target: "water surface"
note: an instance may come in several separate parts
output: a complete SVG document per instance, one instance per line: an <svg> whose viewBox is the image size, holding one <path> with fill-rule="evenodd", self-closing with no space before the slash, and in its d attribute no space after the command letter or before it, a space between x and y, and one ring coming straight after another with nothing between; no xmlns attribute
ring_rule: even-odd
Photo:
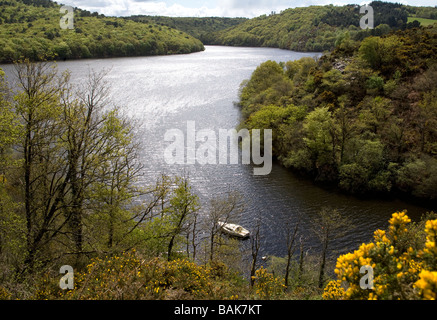
<svg viewBox="0 0 437 320"><path fill-rule="evenodd" d="M351 227L344 238L334 241L331 246L334 254L352 250L362 243L370 240L374 230L386 227L392 212L407 209L410 216L417 220L427 209L423 207L406 203L399 200L364 200L320 188L307 180L298 178L286 169L274 162L271 174L264 176L254 176L251 165L167 165L164 160L164 150L170 144L164 141L164 133L171 128L186 131L187 121L195 121L196 129L210 129L218 133L218 129L231 129L239 125L240 111L234 104L238 99L238 90L242 81L249 78L257 66L267 60L285 62L307 56L317 56L317 53L299 53L281 49L206 46L206 51L185 55L85 60L58 62L59 70L69 69L72 73L72 81L78 83L85 80L91 68L97 71L108 69L107 80L111 88L111 101L137 121L137 133L141 143L141 159L145 166L145 174L141 183L148 186L162 173L173 175L189 175L194 191L200 196L206 215L208 199L232 189L241 193L246 204L240 223L249 229L253 228L256 216L262 218L262 239L261 255L285 255L284 219L288 219L294 223L301 217L301 224L307 248L318 249L319 243L311 231L310 219L324 206L336 207L351 220ZM7 74L11 73L12 65L2 65Z"/></svg>

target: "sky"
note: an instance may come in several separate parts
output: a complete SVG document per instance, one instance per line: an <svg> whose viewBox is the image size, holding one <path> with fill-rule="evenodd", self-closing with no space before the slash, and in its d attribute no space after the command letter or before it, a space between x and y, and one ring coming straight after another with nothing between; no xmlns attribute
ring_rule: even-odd
<svg viewBox="0 0 437 320"><path fill-rule="evenodd" d="M269 14L273 11L278 13L284 9L314 5L323 5L332 4L336 5L355 4L361 4L370 1L358 0L62 0L57 2L90 11L111 16L150 15L157 15L177 17L209 17L213 16L220 17L246 17L251 18L265 14ZM395 2L418 6L433 6L437 5L437 0L401 0L393 1L387 0L390 2Z"/></svg>

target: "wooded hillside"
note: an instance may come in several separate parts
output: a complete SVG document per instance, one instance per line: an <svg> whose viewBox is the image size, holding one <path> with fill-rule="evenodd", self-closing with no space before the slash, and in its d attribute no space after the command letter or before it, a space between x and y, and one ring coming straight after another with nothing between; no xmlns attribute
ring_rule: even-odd
<svg viewBox="0 0 437 320"><path fill-rule="evenodd" d="M319 52L327 50L332 50L346 33L354 40L361 40L370 35L379 36L391 31L419 26L419 23L408 23L408 16L428 18L435 17L437 9L432 7L421 8L386 2L375 1L369 4L374 8L374 30L361 30L360 25L360 18L365 15L360 13L360 6L356 5L336 6L332 5L301 7L285 10L278 14L264 15L244 22L236 26L213 34L214 44L237 46L274 47L299 51Z"/></svg>
<svg viewBox="0 0 437 320"><path fill-rule="evenodd" d="M181 31L152 23L148 25L120 18L108 17L76 8L74 12L74 29L61 29L60 24L61 17L67 13L60 13L60 5L50 1L2 0L0 14L0 62L5 63L24 58L39 60L43 57L54 57L58 59L72 59L152 55L158 55L194 52L204 50L203 44L193 37Z"/></svg>
<svg viewBox="0 0 437 320"><path fill-rule="evenodd" d="M265 62L256 69L249 81L243 83L240 96L243 115L246 119L241 125L247 128L273 128L273 152L286 166L309 175L316 181L334 183L347 192L358 193L402 191L407 194L426 199L436 199L437 141L437 92L436 88L437 78L437 27L430 26L405 30L379 37L370 36L359 43L346 36L333 52L325 55L318 62L310 57L281 64L271 61Z"/></svg>

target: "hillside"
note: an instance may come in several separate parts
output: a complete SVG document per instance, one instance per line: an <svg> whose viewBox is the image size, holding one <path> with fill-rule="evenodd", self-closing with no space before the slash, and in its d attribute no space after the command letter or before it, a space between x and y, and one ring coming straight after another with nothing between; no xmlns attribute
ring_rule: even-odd
<svg viewBox="0 0 437 320"><path fill-rule="evenodd" d="M244 121L242 125L247 128L273 128L273 151L286 167L310 176L315 181L332 184L349 193L362 194L368 193L389 194L396 192L428 200L436 199L437 145L437 91L435 85L437 81L437 26L433 26L402 30L380 37L371 36L360 42L347 38L343 39L332 53L325 55L317 61L307 58L282 64L269 61L259 66L248 82L243 84L240 97Z"/></svg>
<svg viewBox="0 0 437 320"><path fill-rule="evenodd" d="M214 44L238 46L274 47L299 51L319 52L333 49L338 41L347 33L353 40L361 40L370 35L383 35L392 30L408 28L414 26L408 23L408 16L413 16L426 18L433 17L437 12L436 8L419 9L418 7L406 6L399 4L380 2L372 2L371 5L374 9L375 19L375 30L362 30L359 25L361 17L358 5L332 6L334 5L301 7L285 10L279 14L265 15L252 19L225 30L214 33Z"/></svg>
<svg viewBox="0 0 437 320"><path fill-rule="evenodd" d="M148 25L120 18L108 17L76 8L74 12L74 29L60 29L60 19L63 15L60 11L60 5L52 1L2 0L1 4L0 17L0 63L7 63L22 58L38 60L45 56L54 56L58 59L71 59L155 55L159 55L196 52L204 49L202 43L198 40L184 32L152 23Z"/></svg>
<svg viewBox="0 0 437 320"><path fill-rule="evenodd" d="M247 18L237 18L215 17L175 17L137 15L126 18L127 19L147 24L154 23L163 26L168 26L187 33L192 36L200 40L205 44L208 44L214 42L214 33L237 25L248 20Z"/></svg>

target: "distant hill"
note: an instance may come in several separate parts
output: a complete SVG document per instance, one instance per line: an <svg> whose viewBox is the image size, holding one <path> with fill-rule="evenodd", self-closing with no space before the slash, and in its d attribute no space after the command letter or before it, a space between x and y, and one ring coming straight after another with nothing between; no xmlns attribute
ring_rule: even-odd
<svg viewBox="0 0 437 320"><path fill-rule="evenodd" d="M163 26L168 26L183 31L200 40L205 44L208 44L214 41L213 34L215 32L223 30L237 25L250 19L247 18L237 18L215 17L177 17L155 16L136 15L125 18L127 19L147 24L154 23Z"/></svg>
<svg viewBox="0 0 437 320"><path fill-rule="evenodd" d="M421 25L408 22L408 17L414 16L425 18L437 18L437 9L431 7L425 8L409 6L393 3L375 1L370 4L373 8L375 16L374 24L375 28L371 30L362 30L359 25L362 14L360 14L358 5L336 6L332 5L303 7L285 10L278 14L265 15L251 19L228 29L214 33L212 44L237 46L274 47L299 51L317 51L332 50L338 42L342 40L346 35L354 40L361 40L370 35L380 36L393 30L404 29Z"/></svg>
<svg viewBox="0 0 437 320"><path fill-rule="evenodd" d="M437 17L437 8L406 6L401 4L376 1L371 3L375 13L375 28L371 30L362 30L359 25L361 17L358 5L334 6L335 5L303 7L285 10L278 14L265 15L251 19L210 17L202 18L150 16L133 16L125 18L107 17L103 15L74 7L74 29L63 30L58 23L63 15L60 11L61 5L50 0L0 0L0 63L8 63L18 59L27 58L35 61L44 58L55 59L69 59L158 55L197 52L205 49L204 44L236 46L273 47L301 51L329 51L346 38L359 41L371 35L380 36L395 30L399 30L432 24Z"/></svg>
<svg viewBox="0 0 437 320"><path fill-rule="evenodd" d="M108 17L77 8L74 11L74 29L61 29L60 20L64 14L60 12L61 5L49 0L1 0L0 19L0 63L8 63L17 59L28 58L32 60L39 60L44 57L50 56L59 59L71 59L155 55L186 53L204 50L203 44L197 39L179 30L166 26L162 26L152 22L148 25L120 18Z"/></svg>

